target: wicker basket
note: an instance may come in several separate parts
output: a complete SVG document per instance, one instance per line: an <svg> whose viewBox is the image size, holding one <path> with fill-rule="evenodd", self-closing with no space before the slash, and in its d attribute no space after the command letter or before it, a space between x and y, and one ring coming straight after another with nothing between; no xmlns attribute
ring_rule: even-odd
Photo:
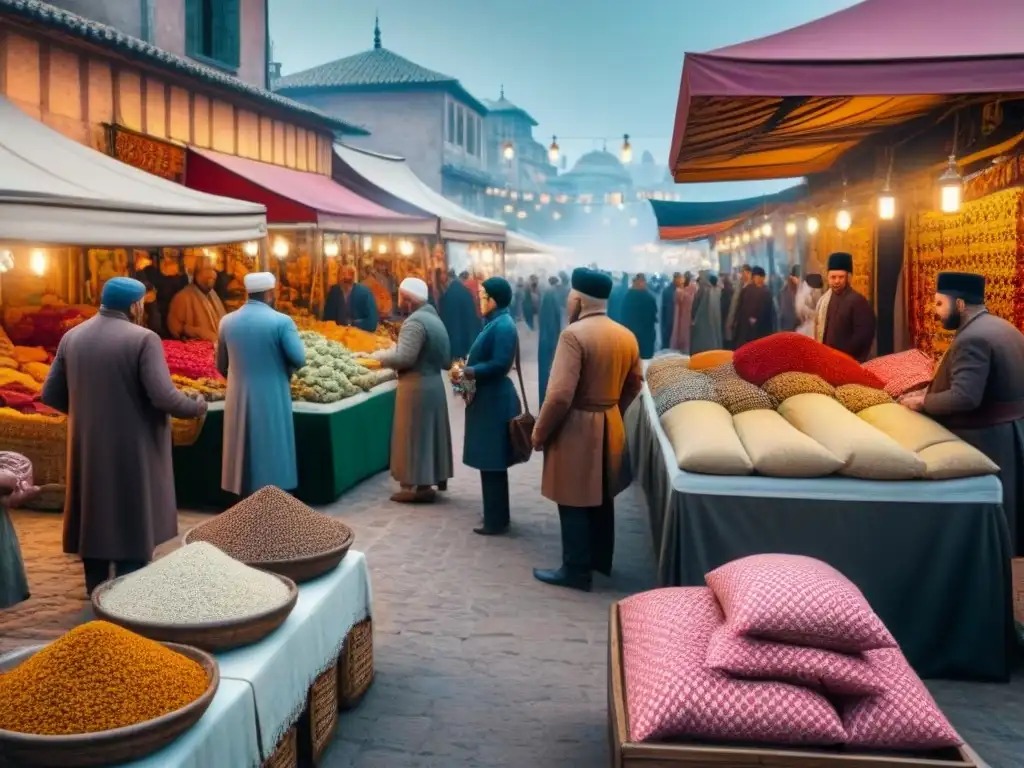
<svg viewBox="0 0 1024 768"><path fill-rule="evenodd" d="M40 487L40 492L25 503L24 508L37 511L58 512L62 512L64 507L66 488L64 484L47 484Z"/></svg>
<svg viewBox="0 0 1024 768"><path fill-rule="evenodd" d="M341 710L351 709L358 705L372 683L374 678L373 634L372 619L368 618L352 627L346 636L337 667L338 675L338 705Z"/></svg>
<svg viewBox="0 0 1024 768"><path fill-rule="evenodd" d="M187 419L171 418L172 434L172 442L175 447L187 447L192 445L197 441L199 437L205 422L205 415L199 418Z"/></svg>
<svg viewBox="0 0 1024 768"><path fill-rule="evenodd" d="M332 665L329 669L316 678L307 695L307 706L298 724L298 749L300 760L303 765L318 765L334 737L338 723L338 678L337 665Z"/></svg>
<svg viewBox="0 0 1024 768"><path fill-rule="evenodd" d="M262 768L297 768L298 763L297 740L297 731L295 727L291 727L288 731L282 738L275 749L273 753L263 764Z"/></svg>
<svg viewBox="0 0 1024 768"><path fill-rule="evenodd" d="M0 413L0 444L6 450L22 454L32 462L34 482L38 485L63 484L66 480L67 420L64 416L50 418L23 414L4 408Z"/></svg>

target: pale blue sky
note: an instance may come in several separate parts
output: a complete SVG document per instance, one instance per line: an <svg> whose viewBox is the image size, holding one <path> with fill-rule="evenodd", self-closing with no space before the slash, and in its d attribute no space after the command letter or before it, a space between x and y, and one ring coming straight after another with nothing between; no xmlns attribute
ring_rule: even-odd
<svg viewBox="0 0 1024 768"><path fill-rule="evenodd" d="M636 160L644 149L650 149L659 163L666 165L684 52L704 51L779 31L854 4L856 0L591 0L556 2L550 0L271 0L271 29L276 55L286 74L372 48L374 13L379 10L384 46L423 66L457 77L477 97L495 99L503 83L507 98L528 110L540 124L534 135L547 145L554 133L571 161L602 143L588 139L573 142L568 137L608 137L608 149L617 152L623 132L631 135ZM782 184L692 185L678 188L688 199L720 199L775 190Z"/></svg>

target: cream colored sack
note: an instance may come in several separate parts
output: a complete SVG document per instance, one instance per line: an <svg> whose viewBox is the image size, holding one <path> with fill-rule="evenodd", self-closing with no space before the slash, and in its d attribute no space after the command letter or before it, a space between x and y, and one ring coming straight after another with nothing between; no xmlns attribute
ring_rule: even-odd
<svg viewBox="0 0 1024 768"><path fill-rule="evenodd" d="M887 403L870 407L859 412L858 417L890 437L908 451L918 453L927 448L942 443L960 440L953 433L927 416L909 409L897 403Z"/></svg>
<svg viewBox="0 0 1024 768"><path fill-rule="evenodd" d="M794 427L775 411L763 410L752 410L733 416L733 422L738 436L757 473L767 476L801 478L810 478L826 476L838 471L844 466L843 462L816 441Z"/></svg>
<svg viewBox="0 0 1024 768"><path fill-rule="evenodd" d="M935 444L921 451L918 455L925 463L926 467L924 477L930 480L942 480L997 474L1000 468L983 453L969 444L959 439L953 441Z"/></svg>
<svg viewBox="0 0 1024 768"><path fill-rule="evenodd" d="M747 475L751 473L753 466L733 426L733 418L725 408L717 403L708 401L689 401L675 406L661 417L661 424L673 447L679 468L689 472L718 475Z"/></svg>
<svg viewBox="0 0 1024 768"><path fill-rule="evenodd" d="M851 412L835 400L819 393L807 393L791 397L781 404L778 412L793 426L816 441L845 464L839 474L863 479L884 480L908 480L923 476L926 464L915 453L908 451L891 438Z"/></svg>

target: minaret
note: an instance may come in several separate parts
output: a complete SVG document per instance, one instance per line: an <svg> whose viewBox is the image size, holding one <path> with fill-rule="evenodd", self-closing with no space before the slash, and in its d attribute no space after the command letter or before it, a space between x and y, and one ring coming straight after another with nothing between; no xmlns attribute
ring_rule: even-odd
<svg viewBox="0 0 1024 768"><path fill-rule="evenodd" d="M382 47L381 36L381 32L379 24L379 15L375 16L374 41L374 49L379 51Z"/></svg>

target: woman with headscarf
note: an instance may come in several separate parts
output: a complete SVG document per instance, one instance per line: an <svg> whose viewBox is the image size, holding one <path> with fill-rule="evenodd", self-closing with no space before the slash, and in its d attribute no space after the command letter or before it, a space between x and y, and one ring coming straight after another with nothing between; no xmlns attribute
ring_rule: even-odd
<svg viewBox="0 0 1024 768"><path fill-rule="evenodd" d="M515 324L508 309L513 297L512 287L504 278L496 276L484 281L482 288L485 296L486 324L471 348L463 374L465 379L475 383L475 392L466 409L463 463L480 471L483 495L483 526L473 529L476 534L488 536L507 533L510 525L510 510L508 468L514 464L509 422L523 410L515 386L508 375L517 360L519 343Z"/></svg>
<svg viewBox="0 0 1024 768"><path fill-rule="evenodd" d="M671 348L685 354L690 354L690 347L692 324L692 309L697 287L693 282L691 272L686 272L683 276L682 283L675 293L675 310L673 328L670 344Z"/></svg>

